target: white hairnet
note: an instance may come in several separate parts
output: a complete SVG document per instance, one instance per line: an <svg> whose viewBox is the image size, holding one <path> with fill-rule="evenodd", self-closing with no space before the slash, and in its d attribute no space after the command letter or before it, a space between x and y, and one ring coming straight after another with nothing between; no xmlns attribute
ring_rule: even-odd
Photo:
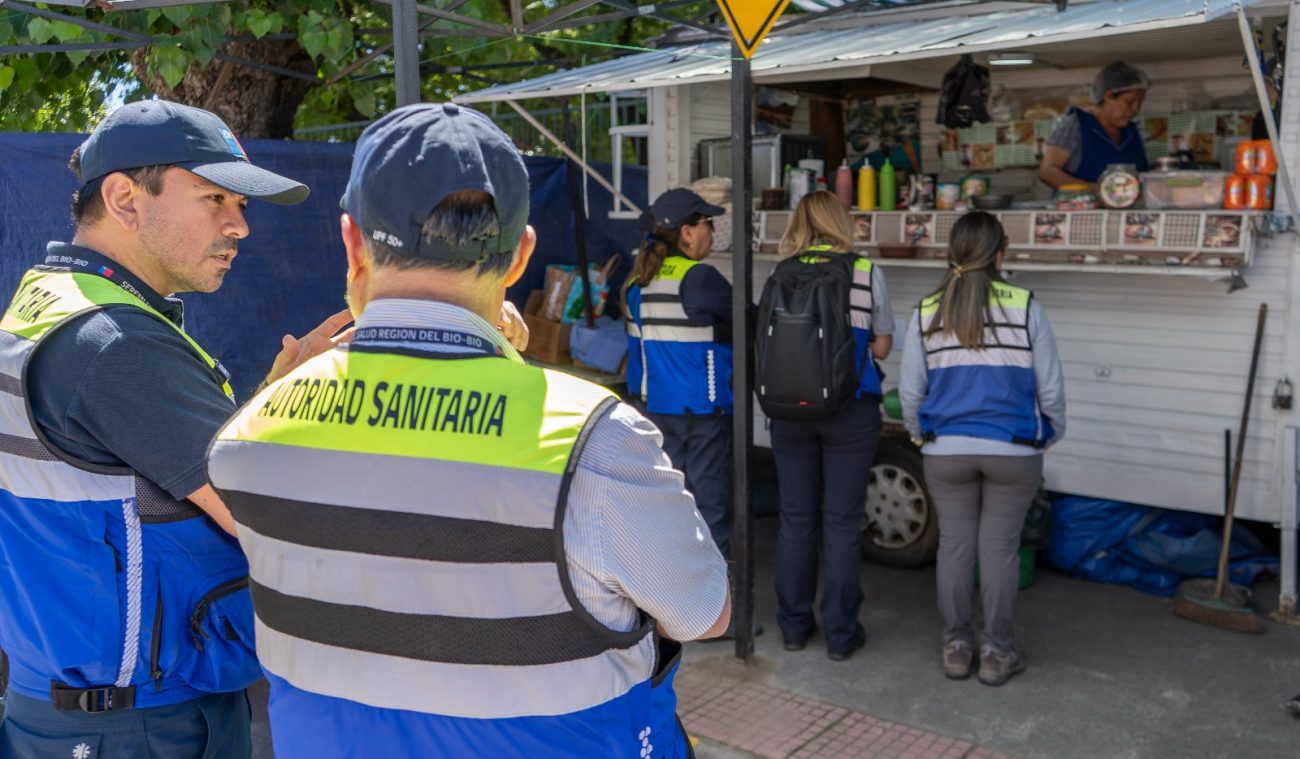
<svg viewBox="0 0 1300 759"><path fill-rule="evenodd" d="M1098 104L1102 103L1107 92L1118 93L1134 90L1147 90L1150 86L1150 79L1143 71L1122 61L1114 61L1100 70L1096 76L1092 88L1093 101Z"/></svg>

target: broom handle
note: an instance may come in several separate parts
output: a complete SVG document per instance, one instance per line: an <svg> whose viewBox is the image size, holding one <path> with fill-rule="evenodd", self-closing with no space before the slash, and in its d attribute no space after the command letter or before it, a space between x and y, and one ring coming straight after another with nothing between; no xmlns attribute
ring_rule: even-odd
<svg viewBox="0 0 1300 759"><path fill-rule="evenodd" d="M1261 303L1259 309L1246 396L1238 434L1226 510L1214 598L1222 598L1227 582L1227 571L1236 499L1243 464L1244 448L1260 353L1264 326L1267 313L1267 303Z"/></svg>

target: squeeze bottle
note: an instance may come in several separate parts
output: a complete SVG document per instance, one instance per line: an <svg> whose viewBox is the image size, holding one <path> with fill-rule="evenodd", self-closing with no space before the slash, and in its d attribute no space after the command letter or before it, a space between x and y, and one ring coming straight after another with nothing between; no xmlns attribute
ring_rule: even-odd
<svg viewBox="0 0 1300 759"><path fill-rule="evenodd" d="M895 180L895 171L889 159L886 159L880 172L879 185L879 203L882 210L891 211L895 209L897 196Z"/></svg>

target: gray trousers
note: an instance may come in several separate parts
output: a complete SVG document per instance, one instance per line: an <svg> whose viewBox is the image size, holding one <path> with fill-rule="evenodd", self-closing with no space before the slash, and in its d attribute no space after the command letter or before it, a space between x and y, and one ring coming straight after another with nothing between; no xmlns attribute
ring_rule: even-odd
<svg viewBox="0 0 1300 759"><path fill-rule="evenodd" d="M940 537L937 559L938 606L944 621L944 643L960 640L973 641L974 569L977 556L979 561L983 616L981 643L1006 653L1016 642L1013 621L1019 578L1018 552L1024 520L1041 482L1043 456L929 455L924 456L925 480L938 512Z"/></svg>

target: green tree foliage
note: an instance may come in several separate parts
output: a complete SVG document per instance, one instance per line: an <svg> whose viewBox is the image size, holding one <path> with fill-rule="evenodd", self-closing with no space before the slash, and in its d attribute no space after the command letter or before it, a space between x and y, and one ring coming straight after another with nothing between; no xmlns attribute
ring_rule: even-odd
<svg viewBox="0 0 1300 759"><path fill-rule="evenodd" d="M127 43L135 48L0 55L0 129L34 131L85 131L101 117L106 103L156 95L215 110L244 136L288 137L293 128L371 119L393 107L392 58L375 50L391 43L391 19L388 5L350 0L243 0L151 9L111 11L50 6L55 12L122 30L126 37L0 6L0 46L60 44ZM571 66L617 54L669 29L669 24L643 16L538 34L503 37L444 35L439 30L465 30L462 24L421 15L422 97L436 101L498 82L542 75L558 65ZM458 15L510 26L509 0L473 0L454 9ZM534 0L522 6L528 24L560 8L568 0ZM314 83L222 59L223 55L312 75ZM674 11L695 18L715 6L708 0ZM593 6L572 17L609 13L609 6ZM500 63L528 64L509 68L475 68ZM131 42L145 36L145 44Z"/></svg>

